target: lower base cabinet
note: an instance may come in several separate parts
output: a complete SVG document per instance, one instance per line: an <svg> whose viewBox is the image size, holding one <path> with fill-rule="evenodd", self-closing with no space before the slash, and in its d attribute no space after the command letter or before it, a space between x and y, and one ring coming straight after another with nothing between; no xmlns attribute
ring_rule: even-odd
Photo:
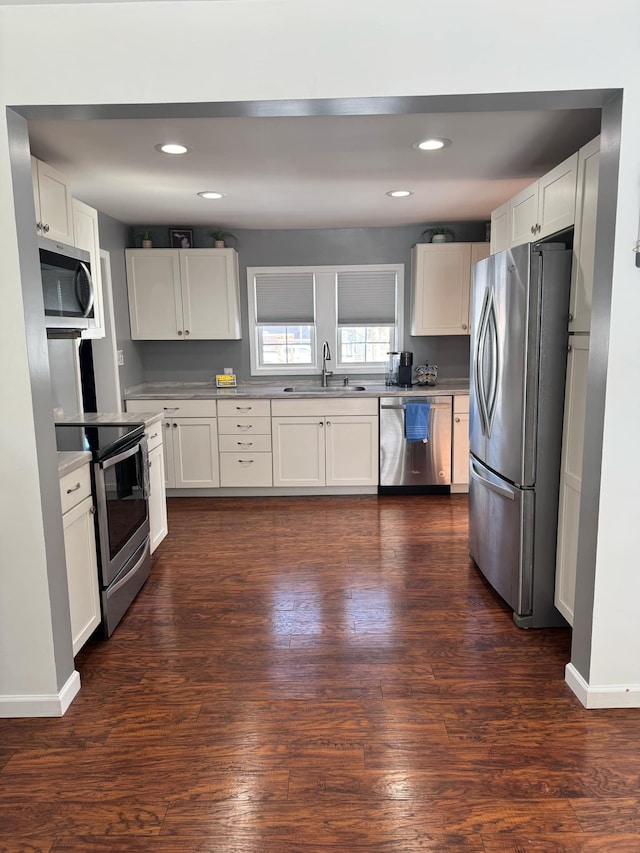
<svg viewBox="0 0 640 853"><path fill-rule="evenodd" d="M468 492L469 486L469 395L454 395L453 400L452 455L452 491L461 492Z"/></svg>
<svg viewBox="0 0 640 853"><path fill-rule="evenodd" d="M272 401L273 485L281 487L373 486L378 485L378 399L356 399Z"/></svg>
<svg viewBox="0 0 640 853"><path fill-rule="evenodd" d="M100 600L95 536L94 509L89 468L89 464L67 475L60 480L66 565L73 650L74 657L101 622Z"/></svg>
<svg viewBox="0 0 640 853"><path fill-rule="evenodd" d="M147 430L150 496L149 501L150 549L152 554L168 533L168 525L166 500L164 452L162 429L162 425L160 421Z"/></svg>

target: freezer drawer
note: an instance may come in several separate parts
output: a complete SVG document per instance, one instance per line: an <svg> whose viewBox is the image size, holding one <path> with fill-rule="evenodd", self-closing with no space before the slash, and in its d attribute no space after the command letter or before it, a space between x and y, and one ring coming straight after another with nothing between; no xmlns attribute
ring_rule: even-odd
<svg viewBox="0 0 640 853"><path fill-rule="evenodd" d="M535 504L534 491L520 489L501 479L482 465L472 456L470 460L469 517L469 533L470 554L480 570L492 586L514 611L517 616L527 616L532 611L532 592L533 524Z"/></svg>
<svg viewBox="0 0 640 853"><path fill-rule="evenodd" d="M429 429L430 439L427 443L406 441L404 431L405 406L407 402L416 402L416 397L389 397L380 399L380 487L390 487L449 486L451 482L451 455L452 399L448 396L420 397L420 402L430 402Z"/></svg>

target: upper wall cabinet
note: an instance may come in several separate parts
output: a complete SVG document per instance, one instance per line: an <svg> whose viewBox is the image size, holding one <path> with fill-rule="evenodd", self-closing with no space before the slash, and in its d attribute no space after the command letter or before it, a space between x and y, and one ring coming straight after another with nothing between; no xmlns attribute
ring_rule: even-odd
<svg viewBox="0 0 640 853"><path fill-rule="evenodd" d="M600 136L581 148L578 154L578 172L576 196L575 228L570 305L569 332L590 332L593 285L599 167Z"/></svg>
<svg viewBox="0 0 640 853"><path fill-rule="evenodd" d="M503 205L491 212L491 237L490 250L491 254L495 254L506 249L510 248L510 208L511 202L507 201Z"/></svg>
<svg viewBox="0 0 640 853"><path fill-rule="evenodd" d="M37 230L39 235L65 243L69 245L74 245L73 217L71 191L65 176L47 164L31 156L33 188Z"/></svg>
<svg viewBox="0 0 640 853"><path fill-rule="evenodd" d="M105 332L102 284L98 222L98 212L93 208L74 198L72 204L74 239L74 245L89 252L92 278L94 285L94 318L89 329L82 331L82 338L105 338Z"/></svg>
<svg viewBox="0 0 640 853"><path fill-rule="evenodd" d="M427 243L414 245L412 252L412 312L411 335L469 335L469 303L472 266L479 260L489 255L490 243L448 243L436 244Z"/></svg>
<svg viewBox="0 0 640 853"><path fill-rule="evenodd" d="M575 153L534 183L519 193L510 200L510 247L540 239L574 225L578 154Z"/></svg>
<svg viewBox="0 0 640 853"><path fill-rule="evenodd" d="M153 340L225 339L241 339L238 261L237 252L233 249L126 249L126 263L130 318L132 339Z"/></svg>

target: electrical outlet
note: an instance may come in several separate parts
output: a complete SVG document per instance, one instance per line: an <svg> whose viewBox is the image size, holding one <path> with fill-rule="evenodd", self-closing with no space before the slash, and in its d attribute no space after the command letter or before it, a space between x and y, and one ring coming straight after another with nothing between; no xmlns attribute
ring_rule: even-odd
<svg viewBox="0 0 640 853"><path fill-rule="evenodd" d="M123 350L117 350L117 365L119 366L123 366L124 364L124 355Z"/></svg>

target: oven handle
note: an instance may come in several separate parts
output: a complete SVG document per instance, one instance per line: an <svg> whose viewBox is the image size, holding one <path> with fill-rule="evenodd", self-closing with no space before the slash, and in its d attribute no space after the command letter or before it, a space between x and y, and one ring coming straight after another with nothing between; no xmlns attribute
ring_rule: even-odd
<svg viewBox="0 0 640 853"><path fill-rule="evenodd" d="M100 467L105 470L134 455L137 454L141 446L141 441L131 448L128 449L119 454L104 459L99 462Z"/></svg>

